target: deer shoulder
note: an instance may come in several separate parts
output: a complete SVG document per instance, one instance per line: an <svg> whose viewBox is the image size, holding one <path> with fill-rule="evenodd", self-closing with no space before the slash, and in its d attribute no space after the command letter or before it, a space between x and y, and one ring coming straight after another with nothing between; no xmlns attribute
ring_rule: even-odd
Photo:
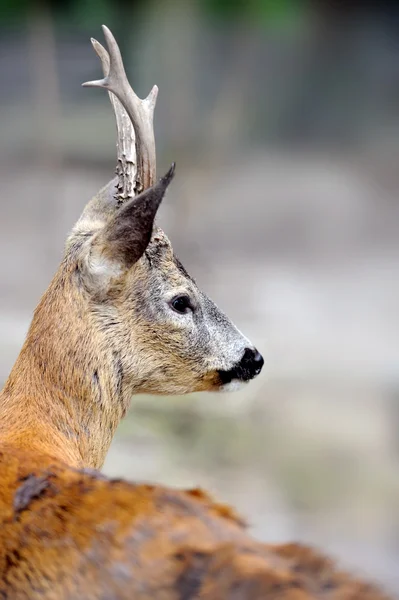
<svg viewBox="0 0 399 600"><path fill-rule="evenodd" d="M229 507L215 503L201 490L182 491L144 484L130 484L121 480L109 480L96 470L71 468L58 461L45 460L4 446L1 451L0 474L2 483L0 537L0 596L4 598L42 598L58 600L77 598L93 598L187 600L198 598L213 600L224 598L256 600L278 598L293 600L323 598L375 600L385 598L373 586L360 582L337 569L332 561L311 549L299 545L271 546L260 543L249 536L242 521Z"/></svg>

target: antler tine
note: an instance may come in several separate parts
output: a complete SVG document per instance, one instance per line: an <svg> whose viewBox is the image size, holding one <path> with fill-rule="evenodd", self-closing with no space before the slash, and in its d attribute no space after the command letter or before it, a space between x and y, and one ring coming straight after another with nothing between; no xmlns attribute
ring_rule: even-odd
<svg viewBox="0 0 399 600"><path fill-rule="evenodd" d="M133 126L127 113L123 106L116 96L111 92L108 93L115 114L117 131L117 164L116 171L118 178L116 198L120 204L135 196L136 170L137 172L136 159L135 134ZM107 50L95 39L91 37L91 42L96 53L101 60L104 76L108 78L110 67L110 59Z"/></svg>
<svg viewBox="0 0 399 600"><path fill-rule="evenodd" d="M157 86L154 86L147 98L142 100L135 94L128 81L125 71L120 51L117 42L109 29L103 24L103 30L109 53L95 40L92 43L103 64L104 78L100 80L83 83L87 87L99 87L104 88L113 93L119 100L129 117L134 129L137 163L136 172L125 174L123 167L123 160L118 156L119 165L122 169L122 174L118 173L120 180L123 179L122 188L130 189L134 193L138 193L154 184L156 173L156 163L155 142L153 128L153 116L158 90ZM125 120L118 106L113 103L116 117L122 125L122 132ZM123 148L123 144L119 143L118 151ZM129 143L133 143L130 135L128 135ZM118 127L118 142L120 137ZM130 185L127 181L130 176Z"/></svg>

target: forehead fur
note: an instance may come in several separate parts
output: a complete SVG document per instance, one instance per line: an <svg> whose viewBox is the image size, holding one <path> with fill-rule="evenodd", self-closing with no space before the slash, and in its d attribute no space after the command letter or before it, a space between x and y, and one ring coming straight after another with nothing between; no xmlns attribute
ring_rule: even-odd
<svg viewBox="0 0 399 600"><path fill-rule="evenodd" d="M158 227L154 227L153 233L149 244L145 252L145 255L152 267L159 268L167 268L173 265L173 267L177 267L181 274L193 281L192 279L175 255L170 241L164 231Z"/></svg>
<svg viewBox="0 0 399 600"><path fill-rule="evenodd" d="M158 227L155 227L149 244L145 252L145 254L152 267L158 268L163 267L170 274L170 267L173 267L173 271L177 270L180 276L182 276L196 286L195 280L191 276L174 253L171 243L163 230Z"/></svg>
<svg viewBox="0 0 399 600"><path fill-rule="evenodd" d="M157 267L160 262L162 262L165 260L173 260L173 251L170 240L168 238L161 228L153 226L154 227L150 242L147 247L145 253L150 263Z"/></svg>

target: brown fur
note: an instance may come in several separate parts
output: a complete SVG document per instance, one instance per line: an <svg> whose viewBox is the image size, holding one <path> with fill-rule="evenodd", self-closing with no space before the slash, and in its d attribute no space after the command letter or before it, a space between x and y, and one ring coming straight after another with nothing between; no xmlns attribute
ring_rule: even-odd
<svg viewBox="0 0 399 600"><path fill-rule="evenodd" d="M253 540L246 532L240 520L228 507L215 504L200 490L185 492L161 487L108 480L99 473L75 469L49 457L3 445L0 460L0 522L0 597L15 600L26 599L67 600L78 599L193 600L198 597L207 600L255 600L280 598L290 600L330 599L351 600L382 600L387 597L373 587L349 576L337 569L331 560L308 548L297 545L269 546Z"/></svg>

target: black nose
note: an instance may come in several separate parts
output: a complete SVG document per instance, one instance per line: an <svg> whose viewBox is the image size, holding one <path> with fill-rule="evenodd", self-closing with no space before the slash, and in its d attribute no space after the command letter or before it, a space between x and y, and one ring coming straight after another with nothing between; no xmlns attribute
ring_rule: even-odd
<svg viewBox="0 0 399 600"><path fill-rule="evenodd" d="M246 348L242 359L239 366L250 375L248 378L249 380L260 373L264 363L264 360L261 354L258 352L256 348Z"/></svg>
<svg viewBox="0 0 399 600"><path fill-rule="evenodd" d="M240 362L232 369L228 371L219 371L219 374L223 383L228 383L235 379L243 381L248 381L252 379L260 373L264 363L264 360L261 354L254 348L246 348Z"/></svg>
<svg viewBox="0 0 399 600"><path fill-rule="evenodd" d="M258 375L261 371L264 364L264 360L261 354L255 349L254 350L254 354L253 358L254 370L255 375Z"/></svg>

